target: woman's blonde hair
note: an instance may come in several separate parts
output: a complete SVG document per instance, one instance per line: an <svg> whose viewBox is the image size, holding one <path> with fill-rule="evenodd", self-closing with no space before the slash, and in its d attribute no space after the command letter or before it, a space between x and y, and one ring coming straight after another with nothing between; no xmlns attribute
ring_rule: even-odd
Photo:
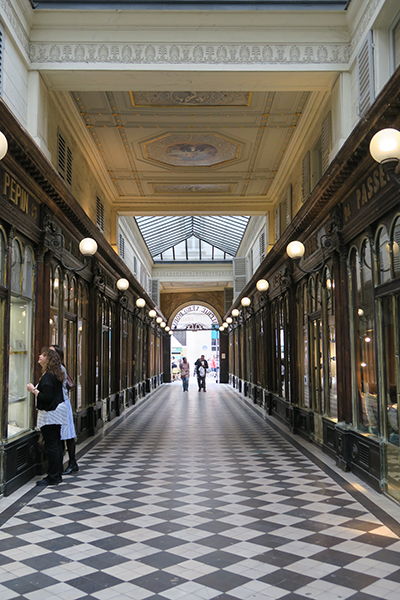
<svg viewBox="0 0 400 600"><path fill-rule="evenodd" d="M43 370L43 372L47 372L55 376L57 380L62 381L64 380L64 374L61 367L61 362L60 357L56 351L52 350L48 347L42 347L41 353L47 357L47 362L46 366Z"/></svg>

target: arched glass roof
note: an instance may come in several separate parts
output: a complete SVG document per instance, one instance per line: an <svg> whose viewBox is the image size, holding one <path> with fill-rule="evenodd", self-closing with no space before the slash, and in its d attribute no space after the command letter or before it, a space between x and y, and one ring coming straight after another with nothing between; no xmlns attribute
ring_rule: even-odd
<svg viewBox="0 0 400 600"><path fill-rule="evenodd" d="M235 256L244 234L250 217L246 216L148 216L144 217L136 217L136 221L149 250L154 260L230 260Z"/></svg>

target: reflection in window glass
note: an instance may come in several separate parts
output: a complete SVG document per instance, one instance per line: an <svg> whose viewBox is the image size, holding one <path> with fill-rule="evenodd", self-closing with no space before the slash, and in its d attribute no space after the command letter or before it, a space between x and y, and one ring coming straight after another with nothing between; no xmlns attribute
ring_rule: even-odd
<svg viewBox="0 0 400 600"><path fill-rule="evenodd" d="M4 286L5 285L6 263L5 242L5 240L2 232L0 230L0 286Z"/></svg>
<svg viewBox="0 0 400 600"><path fill-rule="evenodd" d="M77 369L76 404L77 410L86 405L85 399L86 397L86 380L87 370L85 367L87 359L87 329L88 307L88 292L86 286L82 286L80 285L78 289L78 333L77 356Z"/></svg>
<svg viewBox="0 0 400 600"><path fill-rule="evenodd" d="M60 284L60 275L58 267L54 272L51 282L50 297L51 297L50 306L50 344L53 345L54 344L59 345L59 316Z"/></svg>
<svg viewBox="0 0 400 600"><path fill-rule="evenodd" d="M391 279L390 264L390 260L391 244L386 229L382 228L379 234L377 246L378 248L377 275L377 280L378 284L382 284Z"/></svg>
<svg viewBox="0 0 400 600"><path fill-rule="evenodd" d="M395 319L396 299L393 295L385 298L381 301L382 315L382 330L383 352L384 359L383 363L384 373L383 379L384 393L384 404L387 421L387 437L388 441L399 446L399 427L397 395L397 382L396 355L398 355L398 347L396 348L398 341L395 336Z"/></svg>
<svg viewBox="0 0 400 600"><path fill-rule="evenodd" d="M29 298L33 298L33 256L32 251L28 246L24 252L23 275L23 295Z"/></svg>
<svg viewBox="0 0 400 600"><path fill-rule="evenodd" d="M353 339L353 358L355 362L355 368L354 373L357 392L357 426L361 431L379 434L379 421L376 371L374 319L374 297L372 273L371 267L372 261L372 254L369 241L365 239L361 253L361 261L358 260L358 253L353 251L350 263L351 269Z"/></svg>
<svg viewBox="0 0 400 600"><path fill-rule="evenodd" d="M20 294L21 292L21 268L22 258L21 253L20 246L17 240L14 240L12 244L12 255L11 278L11 289L13 293Z"/></svg>
<svg viewBox="0 0 400 600"><path fill-rule="evenodd" d="M30 300L25 300L19 297L13 295L11 299L10 314L10 341L9 364L9 396L8 419L8 436L10 437L28 429L30 425L30 395L27 394L26 385L31 379L30 371L32 310L32 304Z"/></svg>
<svg viewBox="0 0 400 600"><path fill-rule="evenodd" d="M335 282L333 274L330 274L329 269L326 270L326 285L325 289L326 293L327 332L327 356L328 378L328 402L327 413L330 418L337 420L338 416L337 405L337 383L336 360L336 340L335 317L335 307L334 296Z"/></svg>
<svg viewBox="0 0 400 600"><path fill-rule="evenodd" d="M393 265L394 277L400 277L400 217L396 221L392 237L393 241L392 243L392 247Z"/></svg>

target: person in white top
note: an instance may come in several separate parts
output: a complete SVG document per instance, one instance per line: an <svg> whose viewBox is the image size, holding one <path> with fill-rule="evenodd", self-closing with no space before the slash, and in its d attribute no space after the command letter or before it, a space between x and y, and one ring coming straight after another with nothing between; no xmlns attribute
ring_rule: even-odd
<svg viewBox="0 0 400 600"><path fill-rule="evenodd" d="M52 345L51 349L55 350L59 356L61 361L61 365L64 373L63 388L64 401L67 409L67 423L61 427L61 436L62 444L65 439L69 458L69 462L67 467L62 474L65 475L80 471L75 456L76 446L75 437L76 439L76 434L72 409L69 397L66 383L67 379L67 373L64 362L64 353L61 347L57 345Z"/></svg>

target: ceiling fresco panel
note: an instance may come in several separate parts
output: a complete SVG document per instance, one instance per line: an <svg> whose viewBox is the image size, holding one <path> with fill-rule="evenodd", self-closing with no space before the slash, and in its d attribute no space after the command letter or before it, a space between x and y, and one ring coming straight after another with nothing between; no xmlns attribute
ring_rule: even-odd
<svg viewBox="0 0 400 600"><path fill-rule="evenodd" d="M238 159L240 147L239 144L215 134L201 134L169 134L143 144L144 155L149 159L173 166L182 167L208 167Z"/></svg>
<svg viewBox="0 0 400 600"><path fill-rule="evenodd" d="M245 107L250 106L251 98L251 92L213 92L185 91L159 92L155 91L151 92L142 92L130 92L131 103L133 107L144 106L153 106L157 107L172 106L185 107L208 106L240 106Z"/></svg>

